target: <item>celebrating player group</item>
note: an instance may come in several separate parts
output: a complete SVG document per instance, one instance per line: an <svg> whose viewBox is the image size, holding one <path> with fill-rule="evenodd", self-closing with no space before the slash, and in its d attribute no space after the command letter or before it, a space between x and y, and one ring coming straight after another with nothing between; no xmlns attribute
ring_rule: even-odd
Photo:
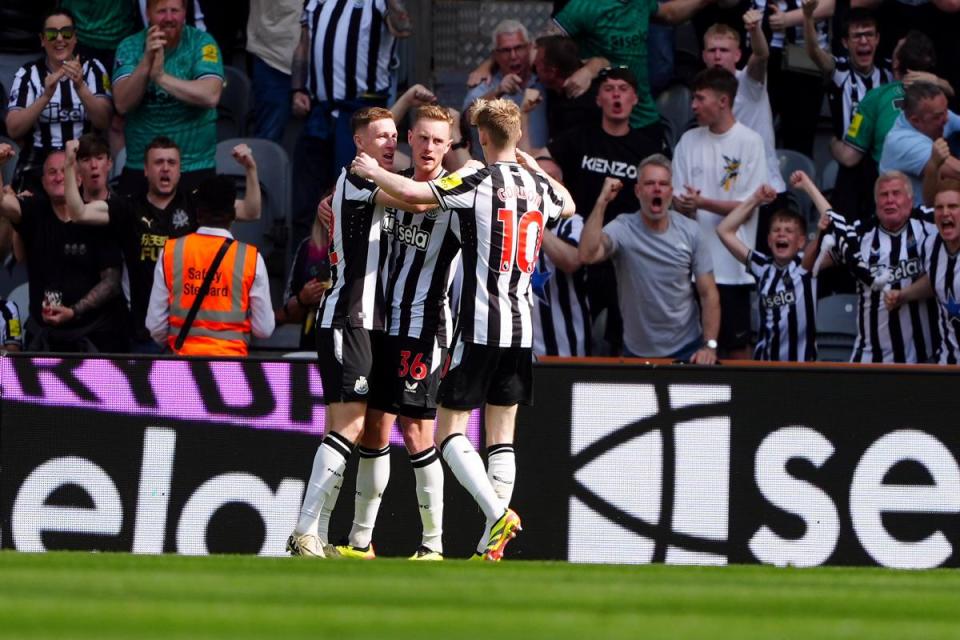
<svg viewBox="0 0 960 640"><path fill-rule="evenodd" d="M330 219L332 287L319 306L317 339L320 370L327 410L327 432L317 451L296 527L286 543L289 553L299 556L373 558L372 531L389 474L389 431L398 418L415 476L423 539L411 560L442 560L443 474L440 455L483 512L487 521L473 558L499 562L506 546L522 528L519 516L509 506L516 474L513 441L517 405L532 403L532 340L530 279L537 263L544 229L548 221L575 213L570 194L516 146L520 136L520 111L511 101L497 100L476 102L470 113L487 163L446 174L441 163L451 145L453 120L444 108L421 106L408 136L414 167L401 174L392 172L398 134L391 112L372 107L357 112L351 121L358 155L338 179ZM353 526L345 544L330 544L328 527L347 461L356 445L360 457ZM465 435L470 411L484 405L488 468ZM458 259L463 261L459 311L454 328L448 295Z"/></svg>

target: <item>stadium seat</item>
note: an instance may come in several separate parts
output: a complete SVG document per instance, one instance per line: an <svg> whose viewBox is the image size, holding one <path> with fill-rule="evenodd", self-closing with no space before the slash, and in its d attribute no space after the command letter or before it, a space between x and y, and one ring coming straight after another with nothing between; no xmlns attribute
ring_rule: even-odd
<svg viewBox="0 0 960 640"><path fill-rule="evenodd" d="M15 141L4 136L0 136L0 143L10 144L16 153L16 155L5 163L2 168L2 175L3 185L8 186L11 184L18 163L20 147Z"/></svg>
<svg viewBox="0 0 960 640"><path fill-rule="evenodd" d="M690 127L695 122L691 105L691 93L685 85L675 84L663 91L656 99L657 108L663 119L669 122L670 133L672 137L665 138L672 150L680 138Z"/></svg>
<svg viewBox="0 0 960 640"><path fill-rule="evenodd" d="M217 122L217 140L224 140L232 138L242 137L246 135L249 113L251 90L251 81L243 71L231 66L224 66L225 82L217 109L218 113Z"/></svg>
<svg viewBox="0 0 960 640"><path fill-rule="evenodd" d="M845 362L849 361L857 335L857 308L858 302L856 294L835 294L819 300L817 310L817 333L818 361Z"/></svg>
<svg viewBox="0 0 960 640"><path fill-rule="evenodd" d="M816 181L818 176L814 162L811 158L799 152L787 149L776 149L780 172L785 184L790 185L790 175L797 170L803 170L812 180ZM814 227L818 218L813 212L812 200L804 193L790 188L788 192L798 205L798 210Z"/></svg>
<svg viewBox="0 0 960 640"><path fill-rule="evenodd" d="M839 169L839 163L834 159L832 159L822 167L819 177L817 179L817 183L822 193L827 193L833 190L835 186Z"/></svg>

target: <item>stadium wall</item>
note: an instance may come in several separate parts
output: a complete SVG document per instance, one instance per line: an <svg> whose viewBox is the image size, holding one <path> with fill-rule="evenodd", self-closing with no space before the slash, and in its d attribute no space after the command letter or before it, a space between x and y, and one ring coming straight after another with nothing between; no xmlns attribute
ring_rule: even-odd
<svg viewBox="0 0 960 640"><path fill-rule="evenodd" d="M536 407L521 409L518 419L518 478L513 504L524 519L524 531L507 553L514 558L626 563L829 565L876 565L906 568L957 566L960 535L959 399L951 390L957 374L949 369L833 366L698 368L603 361L568 363L546 362L536 365ZM2 548L30 551L73 549L144 552L280 554L295 517L323 425L320 383L314 363L300 361L42 358L0 357L0 515ZM412 471L396 433L390 485L385 495L374 542L380 555L409 555L419 542L419 527ZM468 556L481 530L482 516L450 473L446 473L445 544L448 557ZM356 461L352 462L330 530L336 536L348 532ZM474 414L469 436L479 442L480 418Z"/></svg>

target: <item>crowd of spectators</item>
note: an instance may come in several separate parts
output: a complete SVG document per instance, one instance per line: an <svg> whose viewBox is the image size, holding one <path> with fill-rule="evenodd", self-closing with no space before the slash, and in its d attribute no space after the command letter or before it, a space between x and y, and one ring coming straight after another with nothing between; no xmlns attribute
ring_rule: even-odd
<svg viewBox="0 0 960 640"><path fill-rule="evenodd" d="M931 213L942 179L960 179L960 117L953 112L960 46L952 35L960 15L956 0L635 0L556 0L552 19L541 34L516 19L503 20L489 33L490 57L475 69L464 68L463 100L448 106L459 125L476 98L507 97L524 111L522 147L570 190L580 216L543 233L543 253L532 283L539 355L669 357L705 363L726 359L814 360L816 295L856 290L861 304L855 361L924 362L937 357L936 305L919 299L888 312L881 290L906 288L924 275L922 254L899 254L901 234L920 247L937 233ZM292 120L301 122L292 156L291 238L294 258L276 322L302 323L301 348L312 348L312 310L328 285L327 231L317 221L317 207L355 153L349 118L361 107L390 106L399 124L410 107L438 102L427 78L413 78L397 89L398 41L422 36L402 0L251 0L233 3L193 0L9 1L0 12L0 81L9 96L1 132L17 145L0 144L0 164L17 163L0 202L0 251L28 265L30 309L2 300L4 346L42 351L158 351L144 322L160 247L198 228L193 190L215 175L217 107L224 87L225 63L244 68L252 82L251 135L281 142ZM835 182L825 186L804 173L782 176L778 148L813 156L819 134L837 167ZM687 74L676 66L672 26L692 19L700 42L699 71ZM245 196L235 202L238 223L260 216L256 158L239 146L233 155L246 172ZM474 133L457 125L444 166L454 171L480 152ZM658 93L689 90L691 122L657 108ZM126 164L112 183L113 163L122 148ZM916 340L896 318L914 315ZM818 274L835 273L817 292ZM397 149L397 169L408 164Z"/></svg>

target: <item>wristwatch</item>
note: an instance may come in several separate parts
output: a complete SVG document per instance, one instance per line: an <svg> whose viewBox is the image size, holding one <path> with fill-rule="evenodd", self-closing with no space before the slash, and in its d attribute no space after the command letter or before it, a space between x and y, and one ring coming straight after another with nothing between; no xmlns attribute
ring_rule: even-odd
<svg viewBox="0 0 960 640"><path fill-rule="evenodd" d="M705 342L705 347L712 350L716 350L718 346L718 342L714 339L710 339Z"/></svg>

